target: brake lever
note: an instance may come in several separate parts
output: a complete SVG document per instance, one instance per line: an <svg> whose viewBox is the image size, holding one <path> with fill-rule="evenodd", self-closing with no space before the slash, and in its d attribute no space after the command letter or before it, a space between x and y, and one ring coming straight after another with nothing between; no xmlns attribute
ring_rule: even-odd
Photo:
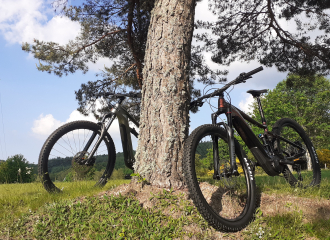
<svg viewBox="0 0 330 240"><path fill-rule="evenodd" d="M197 102L197 106L200 107L202 107L204 103L205 102Z"/></svg>
<svg viewBox="0 0 330 240"><path fill-rule="evenodd" d="M200 101L194 101L190 103L190 109L194 107L199 107L203 106L204 102Z"/></svg>
<svg viewBox="0 0 330 240"><path fill-rule="evenodd" d="M244 72L242 73L238 76L236 81L235 84L244 83L245 83L247 79L252 78L252 76L245 77L246 72L245 74Z"/></svg>

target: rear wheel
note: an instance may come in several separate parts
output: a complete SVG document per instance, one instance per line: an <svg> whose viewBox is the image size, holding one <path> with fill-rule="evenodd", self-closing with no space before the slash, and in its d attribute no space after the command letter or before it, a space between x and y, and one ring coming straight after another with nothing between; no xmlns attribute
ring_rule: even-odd
<svg viewBox="0 0 330 240"><path fill-rule="evenodd" d="M292 119L284 118L277 121L274 125L272 132L284 138L289 140L304 149L305 153L300 149L280 139L276 139L274 142L274 149L276 153L280 155L280 157L291 157L296 155L300 157L293 158L294 164L285 166L283 173L285 178L290 185L297 187L307 188L312 186L319 185L321 180L321 172L317 155L311 141L301 126L297 122Z"/></svg>
<svg viewBox="0 0 330 240"><path fill-rule="evenodd" d="M39 160L39 174L41 177L45 189L50 192L60 192L64 182L94 181L96 186L104 186L111 175L115 164L116 153L114 144L112 139L107 132L92 159L92 162L88 165L85 164L90 151L92 150L101 133L101 127L94 123L86 121L75 121L64 125L59 128L53 133L49 137L44 144L40 153ZM87 151L83 150L93 133L97 134Z"/></svg>
<svg viewBox="0 0 330 240"><path fill-rule="evenodd" d="M189 189L190 195L200 213L212 227L218 230L227 231L239 231L248 225L252 220L255 212L256 202L256 187L254 177L251 169L250 162L246 157L238 142L235 140L236 163L238 168L239 176L230 175L226 175L230 170L229 150L226 130L215 125L203 125L193 131L186 141L185 148L183 166L184 175ZM213 154L220 156L216 159L219 161L220 177L217 179L213 179L214 165ZM217 144L213 144L213 139L217 139Z"/></svg>

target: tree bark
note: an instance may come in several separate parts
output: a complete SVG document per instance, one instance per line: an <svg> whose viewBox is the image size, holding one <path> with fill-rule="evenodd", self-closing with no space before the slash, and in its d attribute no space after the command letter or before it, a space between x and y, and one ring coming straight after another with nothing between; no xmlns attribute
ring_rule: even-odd
<svg viewBox="0 0 330 240"><path fill-rule="evenodd" d="M147 180L151 185L164 188L182 189L186 187L183 177L182 170L183 144L188 134L189 124L189 110L188 105L190 97L188 80L189 76L188 72L190 59L191 44L194 26L195 0L156 0L154 8L151 13L151 20L148 32L148 38L146 46L145 61L145 65L143 70L144 82L142 90L142 98L140 124L140 132L134 170Z"/></svg>

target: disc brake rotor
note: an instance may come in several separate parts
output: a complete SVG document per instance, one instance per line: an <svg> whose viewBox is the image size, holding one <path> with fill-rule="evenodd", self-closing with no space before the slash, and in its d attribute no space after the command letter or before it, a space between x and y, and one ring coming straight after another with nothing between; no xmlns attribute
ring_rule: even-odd
<svg viewBox="0 0 330 240"><path fill-rule="evenodd" d="M87 166L86 164L88 159L89 153L85 151L81 151L83 152L79 152L73 157L72 162L72 166L73 170L77 173L78 177L80 178L88 173L93 166L95 162L95 157L94 157L90 160L92 160Z"/></svg>

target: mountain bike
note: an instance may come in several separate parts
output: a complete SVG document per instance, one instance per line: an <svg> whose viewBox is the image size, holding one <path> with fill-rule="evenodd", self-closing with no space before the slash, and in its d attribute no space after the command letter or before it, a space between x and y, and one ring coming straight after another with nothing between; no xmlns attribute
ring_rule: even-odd
<svg viewBox="0 0 330 240"><path fill-rule="evenodd" d="M272 131L268 130L260 99L261 94L267 93L267 89L246 91L257 99L261 119L261 124L225 100L224 95L225 91L233 85L242 83L264 68L260 67L247 73L242 73L234 80L212 93L205 95L190 103L190 109L203 106L203 100L213 97L218 97L217 111L211 114L212 123L200 126L194 130L186 140L184 150L183 171L190 195L200 213L214 229L231 232L241 230L249 224L253 219L256 207L256 198L255 167L260 166L270 176L277 176L281 174L291 186L304 188L319 185L321 180L321 173L317 155L310 139L300 125L292 119L286 118L279 119L273 126ZM238 135L254 156L256 162L249 159L237 139ZM256 136L247 122L264 130L262 134ZM224 113L227 121L217 122L217 118Z"/></svg>
<svg viewBox="0 0 330 240"><path fill-rule="evenodd" d="M92 180L96 182L95 186L103 187L106 184L112 173L115 165L116 157L115 145L108 131L115 118L118 119L124 156L124 160L126 167L133 169L134 155L131 138L131 134L138 138L137 131L129 126L129 119L138 129L139 123L122 105L123 101L128 97L135 98L141 98L141 93L135 93L131 92L127 94L122 94L106 93L101 95L105 97L111 95L118 101L115 105L110 105L111 111L103 116L102 120L98 124L88 121L76 121L68 123L60 127L51 134L45 142L39 155L38 170L41 177L44 188L49 192L61 192L60 188L64 181L74 182L84 180Z"/></svg>

